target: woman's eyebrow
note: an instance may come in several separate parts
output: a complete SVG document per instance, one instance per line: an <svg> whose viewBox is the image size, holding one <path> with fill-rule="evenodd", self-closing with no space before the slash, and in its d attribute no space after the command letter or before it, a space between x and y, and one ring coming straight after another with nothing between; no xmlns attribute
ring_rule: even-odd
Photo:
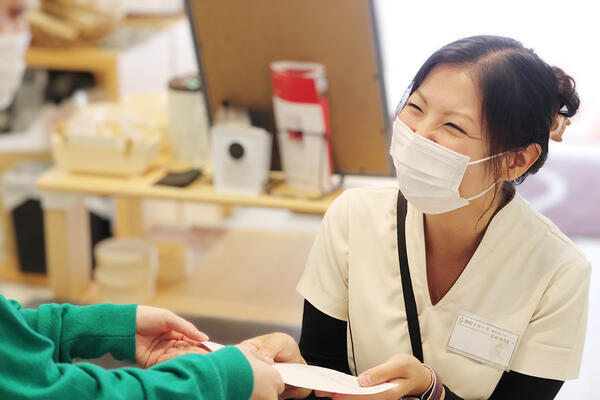
<svg viewBox="0 0 600 400"><path fill-rule="evenodd" d="M460 112L456 111L449 111L444 113L444 114L449 115L455 115L463 117L469 120L474 124L475 122L471 116L465 113Z"/></svg>
<svg viewBox="0 0 600 400"><path fill-rule="evenodd" d="M419 91L417 89L414 93L414 94L419 96L426 106L428 105L427 101L423 94Z"/></svg>
<svg viewBox="0 0 600 400"><path fill-rule="evenodd" d="M448 111L443 114L448 115L455 115L463 117L475 124L475 122L473 118L468 114L457 111ZM414 93L414 94L420 97L420 98L426 106L428 105L427 101L424 95L418 90L417 89Z"/></svg>

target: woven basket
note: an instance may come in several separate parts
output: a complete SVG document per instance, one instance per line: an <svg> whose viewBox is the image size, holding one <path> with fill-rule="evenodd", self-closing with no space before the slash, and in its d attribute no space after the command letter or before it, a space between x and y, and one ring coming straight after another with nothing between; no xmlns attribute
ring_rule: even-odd
<svg viewBox="0 0 600 400"><path fill-rule="evenodd" d="M29 22L32 31L33 41L36 45L52 47L65 47L92 44L105 37L112 31L122 18L124 14L119 1L113 0L88 0L84 1L70 0L41 0L40 9L27 11L26 17Z"/></svg>

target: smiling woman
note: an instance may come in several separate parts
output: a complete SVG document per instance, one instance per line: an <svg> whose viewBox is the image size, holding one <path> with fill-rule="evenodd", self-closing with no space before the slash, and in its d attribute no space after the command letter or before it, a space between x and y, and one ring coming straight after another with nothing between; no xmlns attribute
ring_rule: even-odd
<svg viewBox="0 0 600 400"><path fill-rule="evenodd" d="M565 380L578 377L586 328L590 264L575 245L515 192L514 185L544 165L550 133L558 119L573 116L580 105L572 79L512 39L494 36L475 36L452 42L434 53L419 70L396 115L390 152L396 168L399 188L351 189L342 194L327 211L298 288L306 301L299 349L307 362L357 374L360 383L367 386L387 381L398 383L396 388L371 398L375 400L393 400L409 395L429 399L553 399ZM353 398L329 393L335 399Z"/></svg>

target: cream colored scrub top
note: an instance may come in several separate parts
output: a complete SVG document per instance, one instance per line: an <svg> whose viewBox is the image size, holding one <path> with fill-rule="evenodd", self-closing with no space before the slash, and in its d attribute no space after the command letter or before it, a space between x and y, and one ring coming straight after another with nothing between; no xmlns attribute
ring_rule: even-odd
<svg viewBox="0 0 600 400"><path fill-rule="evenodd" d="M579 249L548 220L537 212L516 193L512 200L493 217L478 248L453 287L434 307L430 301L426 273L423 215L408 203L405 231L410 271L418 310L425 364L432 366L451 390L465 399L488 399L504 371L446 350L447 344L457 313L463 311L474 314L502 328L522 334L508 369L524 374L559 380L578 378L586 329L588 296L591 266ZM325 216L297 289L311 304L329 316L349 322L352 333L352 342L348 334L348 363L355 374L384 362L396 353L412 353L407 325L398 260L396 221L397 188L348 189L331 205Z"/></svg>

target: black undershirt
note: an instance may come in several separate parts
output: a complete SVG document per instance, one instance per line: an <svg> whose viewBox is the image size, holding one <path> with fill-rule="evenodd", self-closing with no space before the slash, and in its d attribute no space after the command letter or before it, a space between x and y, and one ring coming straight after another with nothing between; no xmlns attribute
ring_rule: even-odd
<svg viewBox="0 0 600 400"><path fill-rule="evenodd" d="M302 355L308 364L331 368L349 374L350 370L348 365L347 346L347 322L333 318L321 312L306 300L305 300L301 336L299 344ZM504 372L489 400L553 400L563 385L563 381L535 377L514 372ZM455 394L449 388L445 386L446 393L445 400L463 400ZM311 394L307 399L320 399Z"/></svg>

